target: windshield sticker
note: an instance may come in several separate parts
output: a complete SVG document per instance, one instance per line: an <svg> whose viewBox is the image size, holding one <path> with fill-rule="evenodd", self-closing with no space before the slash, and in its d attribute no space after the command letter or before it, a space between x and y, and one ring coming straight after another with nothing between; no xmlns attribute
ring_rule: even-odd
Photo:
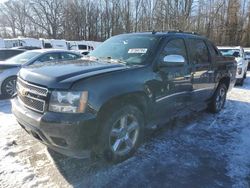
<svg viewBox="0 0 250 188"><path fill-rule="evenodd" d="M144 54L148 51L147 50L146 48L132 48L134 49L130 49L129 48L128 53L140 54Z"/></svg>

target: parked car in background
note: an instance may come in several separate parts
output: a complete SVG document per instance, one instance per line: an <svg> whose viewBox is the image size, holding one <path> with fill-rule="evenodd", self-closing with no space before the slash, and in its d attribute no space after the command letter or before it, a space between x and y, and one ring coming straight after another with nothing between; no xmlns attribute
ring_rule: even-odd
<svg viewBox="0 0 250 188"><path fill-rule="evenodd" d="M248 71L250 68L250 48L244 48L245 55L246 59L248 62Z"/></svg>
<svg viewBox="0 0 250 188"><path fill-rule="evenodd" d="M83 55L88 55L89 52L95 49L94 48L94 47L89 45L87 41L67 41L68 46L69 50L72 50L77 52Z"/></svg>
<svg viewBox="0 0 250 188"><path fill-rule="evenodd" d="M213 44L207 38L189 33L177 32L168 32L164 33L150 32L146 33L134 33L115 36L109 39L99 46L87 56L79 60L53 64L46 63L38 66L31 66L23 68L18 74L17 87L17 96L12 101L12 111L23 128L34 137L54 150L70 156L79 157L86 157L92 152L109 160L117 162L125 159L132 155L143 141L145 129L164 125L171 119L179 116L181 111L193 113L194 109L199 110L207 107L211 112L216 113L223 109L227 93L235 85L236 63L234 57L224 57Z"/></svg>
<svg viewBox="0 0 250 188"><path fill-rule="evenodd" d="M224 57L225 56L231 56L235 57L235 58L237 62L237 70L236 74L237 82L235 82L242 86L246 77L247 73L248 61L245 56L244 50L241 46L235 47L221 47L219 46L218 48Z"/></svg>
<svg viewBox="0 0 250 188"><path fill-rule="evenodd" d="M44 50L37 50L27 51L5 61L0 64L0 94L6 97L12 97L16 90L16 76L19 71L22 67L27 67L31 65L36 65L44 63L42 62L53 61L58 61L73 60L78 59L82 57L81 55L67 50L48 50L42 49Z"/></svg>
<svg viewBox="0 0 250 188"><path fill-rule="evenodd" d="M20 49L29 50L33 50L42 49L40 47L28 46L23 46L21 47L14 47L11 49Z"/></svg>
<svg viewBox="0 0 250 188"><path fill-rule="evenodd" d="M3 61L10 58L22 53L26 51L27 50L15 49L0 49L0 61Z"/></svg>

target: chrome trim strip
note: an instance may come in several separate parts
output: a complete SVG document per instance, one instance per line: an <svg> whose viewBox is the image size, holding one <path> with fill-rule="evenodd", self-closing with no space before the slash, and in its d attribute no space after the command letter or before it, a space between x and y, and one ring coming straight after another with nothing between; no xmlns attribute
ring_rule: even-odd
<svg viewBox="0 0 250 188"><path fill-rule="evenodd" d="M46 94L39 93L31 89L27 88L24 88L30 91L28 92L38 95L45 96L46 97L48 93L48 89L46 88L31 84L25 81L20 78L18 78L18 81L22 82L23 83L32 87L42 89L46 91ZM18 82L16 83L20 84ZM23 85L22 87L24 87Z"/></svg>
<svg viewBox="0 0 250 188"><path fill-rule="evenodd" d="M180 92L169 95L156 99L156 102L159 102L165 99L179 95L184 94L190 93L197 92L205 90L214 89L214 87L209 87L205 88L199 89L193 91L187 92L189 91Z"/></svg>
<svg viewBox="0 0 250 188"><path fill-rule="evenodd" d="M190 93L190 92L185 91L183 92L176 93L169 95L156 99L156 102L159 102L165 99L175 96L183 94Z"/></svg>
<svg viewBox="0 0 250 188"><path fill-rule="evenodd" d="M206 87L208 88L197 89L191 92L196 92L206 90L214 89L216 87Z"/></svg>

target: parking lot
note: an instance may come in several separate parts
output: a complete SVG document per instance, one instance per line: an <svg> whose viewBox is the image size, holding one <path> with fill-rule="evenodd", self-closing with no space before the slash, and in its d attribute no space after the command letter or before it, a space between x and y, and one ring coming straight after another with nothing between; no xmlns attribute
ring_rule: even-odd
<svg viewBox="0 0 250 188"><path fill-rule="evenodd" d="M225 109L220 113L216 115L205 112L194 112L191 116L169 123L166 128L155 131L148 136L144 144L138 151L135 156L119 164L109 164L101 160L92 161L85 159L80 160L66 157L46 149L46 147L27 134L20 127L11 113L11 105L9 100L0 100L0 187L116 187L188 187L222 187L249 187L250 179L250 128L249 124L250 110L250 72L243 87L236 86L229 94Z"/></svg>

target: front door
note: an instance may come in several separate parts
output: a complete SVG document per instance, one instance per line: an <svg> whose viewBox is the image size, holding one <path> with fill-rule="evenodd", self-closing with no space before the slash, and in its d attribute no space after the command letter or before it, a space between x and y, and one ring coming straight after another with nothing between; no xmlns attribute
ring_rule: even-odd
<svg viewBox="0 0 250 188"><path fill-rule="evenodd" d="M159 87L160 92L157 92L156 100L155 102L156 118L164 117L168 118L174 115L185 107L186 102L190 101L190 95L192 90L191 75L191 70L188 62L187 51L185 43L182 38L175 38L173 39L169 39L166 43L162 52L158 60L158 65L165 62L163 61L165 56L172 55L179 55L184 57L185 61L184 65L161 66L158 66L157 76L160 82Z"/></svg>

